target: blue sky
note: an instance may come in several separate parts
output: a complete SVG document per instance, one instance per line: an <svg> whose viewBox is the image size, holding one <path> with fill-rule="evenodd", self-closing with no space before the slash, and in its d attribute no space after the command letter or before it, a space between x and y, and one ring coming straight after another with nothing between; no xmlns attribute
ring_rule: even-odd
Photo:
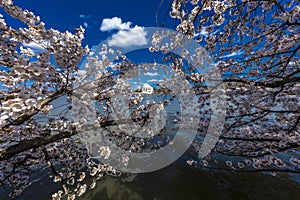
<svg viewBox="0 0 300 200"><path fill-rule="evenodd" d="M162 0L132 0L128 1L120 0L99 1L93 0L46 0L48 1L34 0L27 1L21 0L14 0L14 4L22 8L33 12L37 15L40 16L42 21L46 24L46 28L53 28L62 31L69 31L73 32L74 28L82 26L86 29L83 45L89 45L91 48L98 45L98 44L121 31L127 31L132 35L140 33L142 27L156 27L156 12ZM158 22L161 23L168 12L168 9L171 3L171 0L165 0L160 9L158 17ZM25 25L6 15L0 7L0 13L3 14L7 24L15 28ZM132 56L139 62L149 62L149 59L144 59L145 57L141 56L142 52L139 53ZM145 81L154 79L153 74L152 74L143 80ZM43 51L34 45L29 44L38 51ZM174 22L173 25L166 28L174 28ZM152 55L151 60L150 62L155 60ZM136 38L140 41L140 38ZM106 19L106 24L104 23Z"/></svg>
<svg viewBox="0 0 300 200"><path fill-rule="evenodd" d="M110 37L119 36L121 37L116 37L113 44L123 42L125 37L130 39L130 41L137 41L141 43L135 46L141 46L142 40L139 34L144 34L141 30L142 27L156 27L156 12L162 0L132 0L128 1L122 0L107 0L103 1L89 0L32 0L28 1L20 0L14 0L14 3L24 9L27 9L34 12L36 15L40 16L42 21L46 24L46 28L53 28L63 32L67 30L73 32L74 28L81 26L86 28L85 39L82 45L88 45L92 48ZM174 22L168 15L168 10L172 0L164 0L159 12L158 19L159 26L164 20L165 16L167 16L164 28L175 29ZM152 62L161 60L161 56L153 54L150 57L150 53L145 57L145 51L131 55L130 59L140 63L143 62ZM0 12L3 13L7 24L16 28L24 25L4 14L1 8ZM158 74L162 76L148 76L143 78L143 82L156 83L153 81L149 82L149 80L159 79L163 77L161 73ZM206 36L208 33L203 30L200 34ZM118 34L124 31L126 35Z"/></svg>
<svg viewBox="0 0 300 200"><path fill-rule="evenodd" d="M133 45L142 46L142 40L140 36L143 32L140 28L147 27L156 27L156 12L162 0L132 0L128 1L120 0L108 0L104 1L88 0L54 0L50 1L32 0L28 1L20 0L14 0L14 3L24 9L28 9L29 11L33 11L36 15L40 16L42 21L46 24L46 28L53 28L63 32L67 30L73 32L74 28L81 26L86 28L85 39L82 45L88 45L91 47L96 46L103 41L111 37L118 36L115 39L113 44L123 42L125 37L130 39L130 41L137 41L141 43ZM158 18L158 27L166 18L165 26L163 27L175 30L175 21L168 16L169 8L172 0L165 0L160 8ZM161 56L154 54L145 56L145 51L129 55L130 60L140 63L150 62L150 63L155 61L160 62ZM152 74L142 78L142 82L147 82L154 85L156 84L154 80L163 78L163 74L160 72L158 76L154 76L155 72L149 73ZM0 12L3 13L7 24L16 28L24 25L4 14L0 8ZM200 34L204 35L208 34L203 30ZM122 31L126 33L122 35Z"/></svg>
<svg viewBox="0 0 300 200"><path fill-rule="evenodd" d="M40 16L45 23L47 28L53 28L62 31L68 30L71 31L75 28L85 23L89 26L86 29L86 37L84 43L91 46L96 45L101 41L107 38L112 33L108 32L101 32L99 29L104 18L110 18L117 17L121 18L123 22L132 22L132 26L137 25L147 27L152 27L156 26L156 12L161 0L132 0L128 1L122 0L107 0L103 1L95 0L34 0L27 1L21 0L14 0L15 4L23 8L34 12L35 14ZM161 9L159 20L161 22L167 10L171 0L166 0ZM17 24L15 20L10 20L6 19L9 25ZM0 13L4 13L2 9Z"/></svg>

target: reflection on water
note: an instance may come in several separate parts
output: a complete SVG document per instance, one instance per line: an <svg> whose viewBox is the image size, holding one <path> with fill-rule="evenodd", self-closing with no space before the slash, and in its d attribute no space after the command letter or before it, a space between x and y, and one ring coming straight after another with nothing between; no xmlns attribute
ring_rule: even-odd
<svg viewBox="0 0 300 200"><path fill-rule="evenodd" d="M182 161L177 161L171 165L158 171L149 173L134 175L129 175L121 178L105 177L97 183L97 186L92 190L88 190L83 196L77 199L86 200L176 200L228 200L292 200L299 200L300 194L300 185L296 182L290 179L288 173L280 173L275 176L255 172L241 173L202 170L192 168ZM51 194L55 192L59 189L59 185L52 182L47 176L48 172L44 171L37 175L42 176L42 180L34 182L24 194L18 199L27 200L50 200ZM0 199L10 199L4 191L0 191Z"/></svg>
<svg viewBox="0 0 300 200"><path fill-rule="evenodd" d="M262 199L283 199L298 200L300 196L300 187L297 183L290 180L287 174L281 173L274 177L266 174L253 172L249 173L219 172L196 169L191 168L179 161L159 171L144 174L140 174L134 177L132 181L128 181L117 178L106 177L99 183L95 189L88 192L80 199L85 200L126 200L141 199L145 200L149 199L153 200L168 199L174 200L189 199L205 200L234 199L238 200L243 199L253 199L257 200Z"/></svg>

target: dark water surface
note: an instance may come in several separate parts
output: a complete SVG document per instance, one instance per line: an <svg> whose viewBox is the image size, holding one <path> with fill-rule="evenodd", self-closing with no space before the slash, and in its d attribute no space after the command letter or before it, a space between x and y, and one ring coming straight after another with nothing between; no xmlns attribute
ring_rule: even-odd
<svg viewBox="0 0 300 200"><path fill-rule="evenodd" d="M178 161L163 169L154 172L135 175L130 175L119 178L109 177L105 177L97 183L97 186L92 190L88 190L83 196L77 199L88 200L166 200L228 200L300 200L300 185L296 182L290 179L288 173L279 173L275 176L256 172L241 173L203 170L201 169L195 169L180 161ZM45 176L42 181L36 182L30 187L30 191L25 193L20 199L40 200L47 199L51 199L51 193L53 193L58 189L58 185L54 185L49 178ZM4 196L0 196L2 200L8 198Z"/></svg>
<svg viewBox="0 0 300 200"><path fill-rule="evenodd" d="M156 172L138 175L132 182L123 182L117 179L107 178L92 191L88 192L82 199L89 199L93 200L102 199L147 199L152 200L157 199L193 199L198 200L205 199L237 199L235 200L244 199L255 200L262 199L291 199L295 200L300 199L300 187L296 183L291 181L283 175L276 177L259 173L219 173L189 169L183 166L174 165Z"/></svg>

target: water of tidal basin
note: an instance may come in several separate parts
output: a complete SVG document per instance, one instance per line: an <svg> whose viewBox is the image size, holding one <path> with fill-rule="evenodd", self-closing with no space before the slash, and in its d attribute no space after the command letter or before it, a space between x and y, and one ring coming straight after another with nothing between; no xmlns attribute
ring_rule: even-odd
<svg viewBox="0 0 300 200"><path fill-rule="evenodd" d="M270 200L300 200L300 185L294 181L285 173L278 173L275 177L267 174L253 172L249 173L240 173L216 171L211 171L192 168L180 160L165 168L154 172L116 178L110 177L105 177L97 183L97 185L93 190L89 190L79 199L84 200L175 200ZM23 199L37 200L50 199L50 194L58 189L58 185L53 185L49 179L45 177L43 181L33 183L30 189L30 192L23 196Z"/></svg>

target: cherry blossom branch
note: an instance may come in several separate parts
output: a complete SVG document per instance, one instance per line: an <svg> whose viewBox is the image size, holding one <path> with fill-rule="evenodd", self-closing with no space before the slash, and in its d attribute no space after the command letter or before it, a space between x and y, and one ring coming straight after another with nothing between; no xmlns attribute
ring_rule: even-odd
<svg viewBox="0 0 300 200"><path fill-rule="evenodd" d="M64 131L59 131L59 133L53 135L49 135L49 131L50 130L43 131L45 132L41 135L47 135L49 136L43 136L21 141L17 144L10 146L9 147L0 149L0 161L7 160L20 153L31 149L36 148L67 138L69 138L78 134L78 131L74 130ZM112 126L116 125L129 123L138 121L138 119L122 119L120 120L112 120L103 122L99 122L99 126L102 127ZM84 128L91 129L96 128L97 130L97 127L93 126L88 126ZM145 116L144 119L145 120L150 116Z"/></svg>
<svg viewBox="0 0 300 200"><path fill-rule="evenodd" d="M271 88L276 88L281 86L285 84L291 83L295 83L300 81L300 77L293 77L286 79L282 80L278 80L271 82L267 82L267 83L259 81L252 81L246 80L241 78L241 79L236 78L232 79L233 78L227 78L222 81L225 82L237 82L247 84L251 84L252 82L254 86L259 86Z"/></svg>
<svg viewBox="0 0 300 200"><path fill-rule="evenodd" d="M16 126L22 124L28 120L33 116L37 114L39 112L47 105L56 99L64 95L65 93L65 91L64 90L60 90L50 95L44 100L42 101L35 107L30 111L26 113L22 114L17 119L10 122L4 126L3 125L2 130L6 129L13 125Z"/></svg>

